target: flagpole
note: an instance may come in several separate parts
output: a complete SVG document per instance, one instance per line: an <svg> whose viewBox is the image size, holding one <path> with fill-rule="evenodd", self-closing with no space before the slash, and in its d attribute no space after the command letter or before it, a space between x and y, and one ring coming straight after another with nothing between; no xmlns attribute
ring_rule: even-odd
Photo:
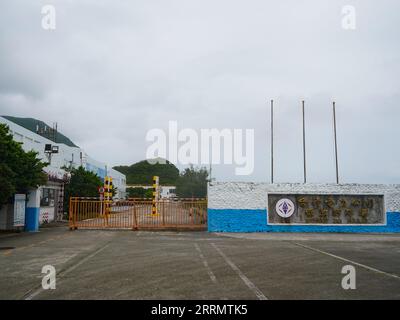
<svg viewBox="0 0 400 320"><path fill-rule="evenodd" d="M306 150L305 133L305 108L304 99L302 102L302 111L303 129L303 157L304 173L303 171L304 179L304 183L308 182L307 181L306 172Z"/></svg>
<svg viewBox="0 0 400 320"><path fill-rule="evenodd" d="M337 138L336 121L336 106L334 101L333 104L333 116L334 134L334 139L335 153L335 157L336 175L336 183L339 184L339 180L338 165L338 159L337 142Z"/></svg>
<svg viewBox="0 0 400 320"><path fill-rule="evenodd" d="M274 144L273 137L274 132L273 115L273 100L271 100L271 182L273 185L274 181L274 149L273 142Z"/></svg>

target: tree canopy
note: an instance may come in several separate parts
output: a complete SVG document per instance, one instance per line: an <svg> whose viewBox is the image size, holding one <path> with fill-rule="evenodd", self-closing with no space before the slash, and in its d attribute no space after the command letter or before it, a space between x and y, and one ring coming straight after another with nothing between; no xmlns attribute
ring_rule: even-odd
<svg viewBox="0 0 400 320"><path fill-rule="evenodd" d="M127 191L126 189L129 198L151 198L152 196L153 189L135 188L127 188Z"/></svg>
<svg viewBox="0 0 400 320"><path fill-rule="evenodd" d="M185 198L195 197L196 198L205 198L207 195L207 188L208 176L209 174L206 168L195 168L191 166L185 169L180 175L177 181L176 188L176 193L178 197Z"/></svg>
<svg viewBox="0 0 400 320"><path fill-rule="evenodd" d="M72 168L70 172L71 173L71 177L65 188L66 196L67 200L70 197L98 197L99 195L98 188L104 185L99 176L92 172L86 170L82 167L77 168Z"/></svg>
<svg viewBox="0 0 400 320"><path fill-rule="evenodd" d="M141 161L134 164L130 166L118 166L114 167L114 169L126 175L127 180L127 184L136 184L151 185L152 183L153 176L159 176L160 180L163 185L172 184L170 185L175 185L179 176L179 171L176 166L167 160L163 160L165 164L161 163L154 158L154 164L150 163L146 160Z"/></svg>
<svg viewBox="0 0 400 320"><path fill-rule="evenodd" d="M14 194L17 193L27 193L29 189L36 188L41 185L44 185L47 181L47 176L42 169L48 165L37 158L38 153L33 151L25 152L22 147L21 144L13 140L13 136L9 132L8 126L4 124L0 124L0 206L5 203L11 201Z"/></svg>
<svg viewBox="0 0 400 320"><path fill-rule="evenodd" d="M65 206L66 210L68 209L69 199L71 197L99 197L98 187L103 186L103 181L96 174L86 170L82 167L77 168L73 168L69 170L71 175L69 182L65 185Z"/></svg>
<svg viewBox="0 0 400 320"><path fill-rule="evenodd" d="M127 179L127 184L136 184L151 185L152 183L153 176L159 176L161 185L172 185L176 186L177 197L190 197L202 198L207 196L207 188L208 176L209 174L206 168L195 168L191 166L180 173L176 166L167 160L161 159L153 159L150 164L147 160L140 161L130 166L116 166L114 169L126 175ZM139 188L127 188L128 197L136 197L140 198L145 197L151 197L151 190L147 190ZM159 161L163 160L164 164Z"/></svg>

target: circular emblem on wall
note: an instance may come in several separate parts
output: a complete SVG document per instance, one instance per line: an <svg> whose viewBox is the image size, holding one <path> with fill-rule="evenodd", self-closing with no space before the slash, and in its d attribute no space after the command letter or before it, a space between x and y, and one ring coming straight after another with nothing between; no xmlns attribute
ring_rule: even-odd
<svg viewBox="0 0 400 320"><path fill-rule="evenodd" d="M284 218L288 218L289 217L294 213L295 207L294 203L289 199L285 198L281 199L276 203L276 211L278 215Z"/></svg>

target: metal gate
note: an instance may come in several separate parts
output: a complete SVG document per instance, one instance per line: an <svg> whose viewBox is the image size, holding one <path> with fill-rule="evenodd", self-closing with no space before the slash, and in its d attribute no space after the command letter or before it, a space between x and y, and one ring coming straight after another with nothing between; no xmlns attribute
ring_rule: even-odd
<svg viewBox="0 0 400 320"><path fill-rule="evenodd" d="M207 226L207 199L189 199L167 200L161 200L154 203L150 200L132 199L127 200L111 201L100 200L97 198L83 198L71 197L69 203L69 223L70 229L76 229L80 228L91 229L125 229L138 230L151 229L155 230L166 229L206 230Z"/></svg>

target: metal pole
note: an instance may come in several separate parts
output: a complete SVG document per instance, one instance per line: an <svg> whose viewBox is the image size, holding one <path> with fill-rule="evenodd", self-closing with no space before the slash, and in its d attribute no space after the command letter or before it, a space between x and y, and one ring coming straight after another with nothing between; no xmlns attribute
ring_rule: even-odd
<svg viewBox="0 0 400 320"><path fill-rule="evenodd" d="M274 181L274 158L273 137L274 130L273 125L273 100L271 100L271 182L273 185Z"/></svg>
<svg viewBox="0 0 400 320"><path fill-rule="evenodd" d="M303 155L304 173L304 183L308 182L307 181L306 174L306 151L305 134L305 112L304 99L302 102L302 108L303 132Z"/></svg>
<svg viewBox="0 0 400 320"><path fill-rule="evenodd" d="M339 184L339 180L338 165L338 161L337 144L337 139L336 122L336 109L335 102L333 102L333 116L334 134L334 138L335 152L335 156L336 174L336 183Z"/></svg>

